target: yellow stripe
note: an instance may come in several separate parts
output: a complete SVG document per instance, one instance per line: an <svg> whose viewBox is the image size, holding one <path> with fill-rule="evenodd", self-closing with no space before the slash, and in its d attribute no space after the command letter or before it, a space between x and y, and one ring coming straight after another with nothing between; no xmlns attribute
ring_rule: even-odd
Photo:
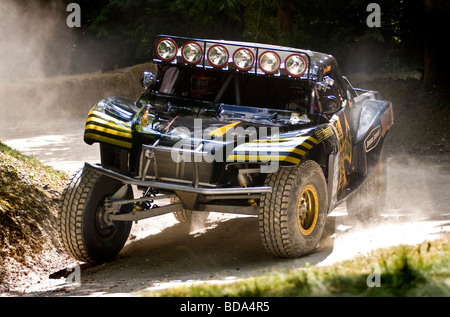
<svg viewBox="0 0 450 317"><path fill-rule="evenodd" d="M284 142L289 141L294 141L298 140L301 141L302 139L302 142L298 144L310 150L313 146L310 144L304 141L308 140L316 144L320 143L313 137L308 137L308 138L301 136L303 137L295 137L276 139L266 139L256 140L250 143L246 143L249 144L268 143L275 142L273 143L280 142L280 145L283 145Z"/></svg>
<svg viewBox="0 0 450 317"><path fill-rule="evenodd" d="M279 152L277 153L286 152L295 153L300 155L302 156L306 154L307 153L303 150L296 148L292 148L272 147L267 147L262 146L258 147L240 147L236 148L233 152L261 152Z"/></svg>
<svg viewBox="0 0 450 317"><path fill-rule="evenodd" d="M102 120L105 120L109 122L108 120L111 120L118 121L118 120L106 114L101 111L96 110L95 107L93 108L89 114L90 115L88 116L93 115L98 117L91 117L88 119L94 119L94 118ZM131 126L127 123L123 121L120 121L124 126L129 127Z"/></svg>
<svg viewBox="0 0 450 317"><path fill-rule="evenodd" d="M301 160L290 156L281 156L259 155L229 155L227 159L227 162L258 162L279 161L285 161L290 162L294 164L299 164Z"/></svg>
<svg viewBox="0 0 450 317"><path fill-rule="evenodd" d="M225 134L228 130L237 125L243 121L238 121L224 126L216 129L208 133L209 136L216 135L214 136L219 137Z"/></svg>
<svg viewBox="0 0 450 317"><path fill-rule="evenodd" d="M307 139L303 136L299 136L301 137L297 137L279 138L272 138L256 140L256 141L261 142L273 142L286 141L299 140L305 138L303 139Z"/></svg>
<svg viewBox="0 0 450 317"><path fill-rule="evenodd" d="M312 136L308 138L308 140L316 144L319 144L319 141L314 138Z"/></svg>
<svg viewBox="0 0 450 317"><path fill-rule="evenodd" d="M98 131L104 132L112 135L119 136L132 139L132 135L130 131L130 133L121 132L116 130L109 129L104 127L102 127L95 125L89 124L87 125L86 125L85 129L92 129Z"/></svg>
<svg viewBox="0 0 450 317"><path fill-rule="evenodd" d="M311 149L313 146L311 144L304 142L300 144L302 146L308 149Z"/></svg>
<svg viewBox="0 0 450 317"><path fill-rule="evenodd" d="M119 146L126 148L130 148L132 147L132 143L118 140L111 138L106 137L91 133L86 133L85 136L85 138L94 140L111 144Z"/></svg>
<svg viewBox="0 0 450 317"><path fill-rule="evenodd" d="M122 126L117 124L113 122L107 121L106 119L95 117L90 117L87 119L87 123L92 122L96 122L101 124L105 124L113 128L115 128L125 130L129 130L129 125L125 124L127 126Z"/></svg>
<svg viewBox="0 0 450 317"><path fill-rule="evenodd" d="M300 149L296 148L293 149L289 152L292 152L298 154L302 156L306 154L306 152Z"/></svg>

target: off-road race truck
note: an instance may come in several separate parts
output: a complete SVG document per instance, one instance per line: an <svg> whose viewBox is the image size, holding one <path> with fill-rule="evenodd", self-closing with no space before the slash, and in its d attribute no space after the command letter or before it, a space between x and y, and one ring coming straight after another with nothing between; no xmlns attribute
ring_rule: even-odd
<svg viewBox="0 0 450 317"><path fill-rule="evenodd" d="M91 109L86 122L84 139L87 144L100 143L101 164L87 164L73 176L62 194L57 223L61 239L68 253L80 261L99 263L113 259L126 243L133 221L173 212L180 222L204 220L210 212L230 213L258 216L260 236L267 252L280 257L299 257L314 251L322 235L327 215L338 205L346 201L348 214L365 219L377 214L384 208L386 185L386 168L383 142L393 123L393 110L391 102L382 100L377 92L354 88L342 74L334 57L326 54L295 48L244 42L199 39L161 35L154 39L152 60L158 71L144 73L140 80L145 90L138 100L114 96L100 101Z"/></svg>

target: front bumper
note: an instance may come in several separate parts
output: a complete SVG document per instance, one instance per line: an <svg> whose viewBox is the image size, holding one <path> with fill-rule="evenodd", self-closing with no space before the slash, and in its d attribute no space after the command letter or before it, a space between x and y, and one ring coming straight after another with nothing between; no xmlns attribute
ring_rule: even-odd
<svg viewBox="0 0 450 317"><path fill-rule="evenodd" d="M243 195L242 199L246 195L253 194L260 194L269 192L273 189L269 186L248 187L228 188L206 188L162 182L142 180L126 176L111 170L101 167L103 166L91 164L86 162L84 168L93 170L100 174L119 181L127 185L133 185L177 192L197 194L206 196L210 195L212 196Z"/></svg>

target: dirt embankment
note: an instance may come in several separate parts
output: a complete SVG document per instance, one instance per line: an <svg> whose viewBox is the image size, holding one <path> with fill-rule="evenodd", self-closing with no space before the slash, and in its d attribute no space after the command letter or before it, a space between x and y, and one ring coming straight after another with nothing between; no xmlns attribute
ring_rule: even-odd
<svg viewBox="0 0 450 317"><path fill-rule="evenodd" d="M42 165L36 160L29 157L25 157L0 143L0 276L0 292L8 290L11 285L19 285L26 280L33 280L33 275L37 276L51 269L57 269L52 262L51 258L67 258L57 238L57 232L54 226L60 194L65 185L67 178L63 173L57 172L48 167Z"/></svg>
<svg viewBox="0 0 450 317"><path fill-rule="evenodd" d="M29 120L41 120L44 127L47 119L67 118L71 116L84 117L96 102L104 98L112 96L122 96L136 98L143 92L139 79L144 71L155 71L155 66L151 63L146 63L112 72L104 73L100 72L68 76L59 76L46 79L25 80L13 83L0 83L0 108L1 112L0 123L4 120L8 122L16 121L21 122Z"/></svg>

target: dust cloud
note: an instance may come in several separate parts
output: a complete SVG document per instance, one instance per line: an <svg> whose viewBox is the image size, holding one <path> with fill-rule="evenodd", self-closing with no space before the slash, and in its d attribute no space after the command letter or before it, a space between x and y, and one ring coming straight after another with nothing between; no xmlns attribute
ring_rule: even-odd
<svg viewBox="0 0 450 317"><path fill-rule="evenodd" d="M68 73L70 68L70 58L74 37L73 30L67 27L66 20L66 8L61 1L31 1L1 0L0 5L0 54L0 122L1 126L19 127L24 125L24 121L29 120L44 119L54 112L48 106L53 105L57 94L45 81L49 76Z"/></svg>
<svg viewBox="0 0 450 317"><path fill-rule="evenodd" d="M100 72L101 67L95 68L98 57L96 53L100 44L85 48L81 52L76 46L78 33L67 25L67 2L54 0L42 1L2 0L0 4L0 75L0 141L4 134L33 127L51 134L55 122L61 127L61 122L70 126L76 117L81 123L95 103L106 97L117 96L136 98L143 92L138 80L142 72L152 70L152 64L143 64L107 73ZM85 69L77 69L81 61L89 60L91 73L79 73Z"/></svg>
<svg viewBox="0 0 450 317"><path fill-rule="evenodd" d="M344 203L329 215L329 220L332 226L328 243L332 243L332 253L319 265L327 265L381 248L402 244L416 244L427 240L431 240L450 233L450 197L448 193L450 182L450 155L427 155L415 156L405 153L389 153L387 163L387 181L386 206L381 214L365 222L361 222L353 217L348 216Z"/></svg>
<svg viewBox="0 0 450 317"><path fill-rule="evenodd" d="M33 78L43 78L58 73L68 73L70 65L70 56L73 49L74 36L71 28L66 26L66 7L59 1L49 1L44 5L40 5L38 1L2 0L0 4L0 31L2 35L0 39L0 61L0 83L15 82Z"/></svg>

